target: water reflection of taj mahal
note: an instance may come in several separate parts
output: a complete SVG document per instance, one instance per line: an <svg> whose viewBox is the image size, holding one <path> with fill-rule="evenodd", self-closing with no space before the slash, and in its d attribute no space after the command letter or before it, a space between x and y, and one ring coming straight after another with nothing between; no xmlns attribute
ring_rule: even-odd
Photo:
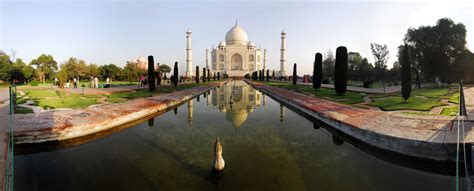
<svg viewBox="0 0 474 191"><path fill-rule="evenodd" d="M261 100L264 99L262 93L256 90L252 87L248 85L243 81L230 81L227 85L223 86L212 91L211 97L213 105L218 107L220 111L224 113L227 120L235 127L240 127L246 120L249 114L253 111L255 106L261 106Z"/></svg>

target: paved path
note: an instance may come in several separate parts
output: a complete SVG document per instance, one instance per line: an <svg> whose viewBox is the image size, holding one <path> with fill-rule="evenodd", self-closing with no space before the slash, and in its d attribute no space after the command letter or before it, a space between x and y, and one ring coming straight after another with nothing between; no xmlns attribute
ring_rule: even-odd
<svg viewBox="0 0 474 191"><path fill-rule="evenodd" d="M9 89L7 88L0 88L0 190L3 190L3 187L6 174L6 164L8 153L8 136L7 132L9 124Z"/></svg>
<svg viewBox="0 0 474 191"><path fill-rule="evenodd" d="M156 114L169 108L174 107L220 84L226 82L218 82L167 94L161 94L151 97L132 100L124 103L110 104L105 104L93 107L83 109L47 111L38 113L28 114L23 114L15 115L15 120L17 124L14 135L16 144L29 143L37 143L49 141L58 141L75 138L101 132L122 125Z"/></svg>
<svg viewBox="0 0 474 191"><path fill-rule="evenodd" d="M247 82L278 100L296 108L337 129L358 139L363 142L383 149L410 155L417 157L439 160L451 160L454 155L451 150L442 149L448 144L452 146L456 142L457 128L455 123L453 124L455 117L443 116L428 116L412 115L395 112L388 112L364 109L338 103L312 96L308 96L283 89L265 85L257 82L248 81ZM467 143L474 143L474 131L471 131L471 124L467 123L468 126L465 138ZM474 91L469 89L470 99L474 97Z"/></svg>
<svg viewBox="0 0 474 191"><path fill-rule="evenodd" d="M401 90L401 86L395 86L385 87L385 91L384 92L384 88L368 88L352 86L347 86L347 90L356 92L365 93L380 94L387 93L385 94L400 92ZM334 89L334 84L321 84L321 86L327 88ZM298 84L312 86L312 83L309 83L297 82ZM282 82L291 83L290 81L274 81L277 82Z"/></svg>

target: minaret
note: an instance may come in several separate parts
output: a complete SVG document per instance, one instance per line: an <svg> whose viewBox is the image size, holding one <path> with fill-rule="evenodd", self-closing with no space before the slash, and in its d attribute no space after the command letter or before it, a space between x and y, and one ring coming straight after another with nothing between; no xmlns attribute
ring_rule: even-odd
<svg viewBox="0 0 474 191"><path fill-rule="evenodd" d="M280 75L282 76L286 76L286 35L285 31L282 31L281 36L281 47L280 66Z"/></svg>
<svg viewBox="0 0 474 191"><path fill-rule="evenodd" d="M188 103L188 123L191 124L193 123L193 100L189 100Z"/></svg>
<svg viewBox="0 0 474 191"><path fill-rule="evenodd" d="M268 50L264 49L263 62L263 68L265 72L267 69L267 51Z"/></svg>
<svg viewBox="0 0 474 191"><path fill-rule="evenodd" d="M187 55L186 64L187 62L186 76L189 77L193 76L192 67L192 35L191 37L192 33L188 28L188 31L186 32L187 46L186 50L187 54Z"/></svg>
<svg viewBox="0 0 474 191"><path fill-rule="evenodd" d="M207 69L211 69L209 63L209 52L207 48L206 51L206 67Z"/></svg>

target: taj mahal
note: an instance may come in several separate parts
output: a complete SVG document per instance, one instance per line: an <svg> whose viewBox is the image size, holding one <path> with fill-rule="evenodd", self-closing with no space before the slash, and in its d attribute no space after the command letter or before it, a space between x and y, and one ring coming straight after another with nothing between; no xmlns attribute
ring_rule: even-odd
<svg viewBox="0 0 474 191"><path fill-rule="evenodd" d="M258 48L254 42L250 41L247 34L243 28L236 22L234 26L229 30L225 36L225 39L220 42L216 48L212 47L210 52L207 48L206 51L206 68L213 72L218 72L222 75L226 74L231 77L242 77L255 71L264 70L268 70L267 57L267 50L265 49ZM186 71L185 75L188 77L194 76L192 61L192 33L189 29L186 33L187 45L186 50L187 54L186 61ZM280 62L280 70L275 73L279 76L286 76L286 33L282 30L281 37Z"/></svg>

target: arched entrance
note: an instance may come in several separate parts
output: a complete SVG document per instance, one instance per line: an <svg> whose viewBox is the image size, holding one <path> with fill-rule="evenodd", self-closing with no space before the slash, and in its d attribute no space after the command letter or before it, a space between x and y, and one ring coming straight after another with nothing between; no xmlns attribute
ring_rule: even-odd
<svg viewBox="0 0 474 191"><path fill-rule="evenodd" d="M231 70L242 70L243 68L242 60L243 60L241 55L237 53L235 53L231 58Z"/></svg>

